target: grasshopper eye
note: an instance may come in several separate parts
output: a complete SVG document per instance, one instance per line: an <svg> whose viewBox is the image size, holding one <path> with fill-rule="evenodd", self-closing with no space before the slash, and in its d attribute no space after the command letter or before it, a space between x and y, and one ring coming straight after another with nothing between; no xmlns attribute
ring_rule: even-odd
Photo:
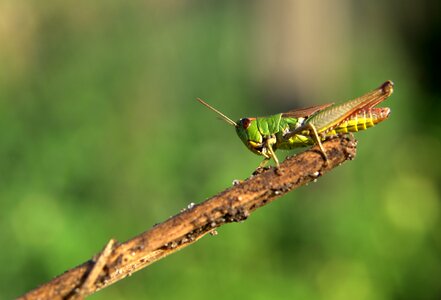
<svg viewBox="0 0 441 300"><path fill-rule="evenodd" d="M243 129L247 129L250 125L251 124L251 120L248 118L244 118L240 120L240 124L242 125Z"/></svg>

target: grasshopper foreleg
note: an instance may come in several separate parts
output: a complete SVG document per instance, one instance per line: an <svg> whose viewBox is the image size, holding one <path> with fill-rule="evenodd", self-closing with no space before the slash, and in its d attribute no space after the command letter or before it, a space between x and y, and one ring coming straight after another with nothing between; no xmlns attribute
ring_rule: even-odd
<svg viewBox="0 0 441 300"><path fill-rule="evenodd" d="M259 164L258 169L260 168L264 168L270 159L271 158L266 158Z"/></svg>

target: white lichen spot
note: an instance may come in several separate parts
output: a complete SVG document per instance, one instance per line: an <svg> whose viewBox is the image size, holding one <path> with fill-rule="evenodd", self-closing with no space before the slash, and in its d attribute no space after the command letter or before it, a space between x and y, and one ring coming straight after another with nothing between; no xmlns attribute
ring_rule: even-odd
<svg viewBox="0 0 441 300"><path fill-rule="evenodd" d="M241 180L235 179L232 181L232 185L235 186L240 184L241 182Z"/></svg>

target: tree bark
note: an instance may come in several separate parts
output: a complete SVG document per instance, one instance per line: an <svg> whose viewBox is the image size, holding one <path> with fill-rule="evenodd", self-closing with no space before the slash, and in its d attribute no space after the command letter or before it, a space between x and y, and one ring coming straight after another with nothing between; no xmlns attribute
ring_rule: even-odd
<svg viewBox="0 0 441 300"><path fill-rule="evenodd" d="M23 295L20 299L81 299L122 279L162 258L179 250L195 242L207 233L214 233L216 228L228 223L242 221L248 218L253 211L269 203L294 189L313 181L342 163L355 157L356 151L356 141L348 137L338 137L322 143L328 156L328 162L324 161L322 154L314 147L299 154L288 158L281 164L279 169L271 168L255 172L250 178L238 183L203 202L196 205L189 205L185 210L148 230L123 243L118 243L112 238L102 252L86 262L65 272L47 283Z"/></svg>

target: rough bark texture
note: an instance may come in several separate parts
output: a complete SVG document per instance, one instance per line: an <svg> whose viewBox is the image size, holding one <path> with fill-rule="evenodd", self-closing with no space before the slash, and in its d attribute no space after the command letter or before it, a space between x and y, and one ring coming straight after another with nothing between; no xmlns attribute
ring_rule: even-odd
<svg viewBox="0 0 441 300"><path fill-rule="evenodd" d="M100 253L90 260L65 272L47 283L23 295L20 299L80 299L112 284L151 264L156 261L193 243L206 234L227 223L243 221L256 209L267 204L292 190L316 179L340 164L355 157L356 149L356 141L346 137L331 139L323 144L328 157L327 164L316 147L286 159L280 166L279 170L272 168L266 169L254 174L249 178L199 204L190 207L178 214L131 239L123 243L118 243L112 239Z"/></svg>

